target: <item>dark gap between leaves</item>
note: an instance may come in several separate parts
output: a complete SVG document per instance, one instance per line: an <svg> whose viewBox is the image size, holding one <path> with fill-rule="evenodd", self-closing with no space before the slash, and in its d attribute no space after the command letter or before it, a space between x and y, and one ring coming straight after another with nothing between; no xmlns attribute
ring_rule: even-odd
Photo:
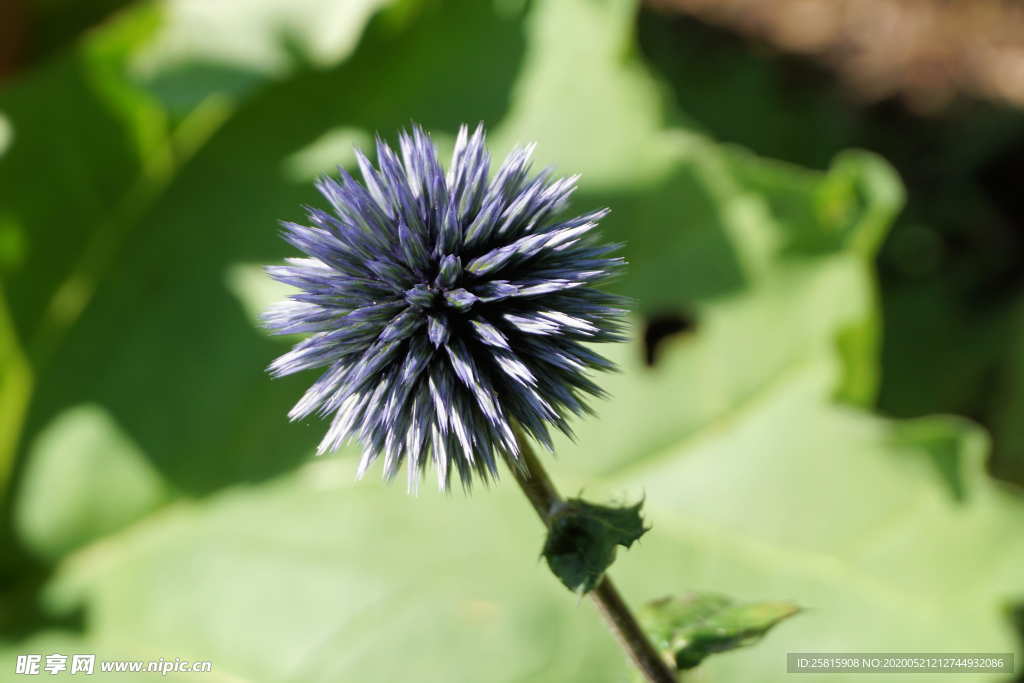
<svg viewBox="0 0 1024 683"><path fill-rule="evenodd" d="M694 316L681 312L659 314L649 317L646 322L644 333L644 344L645 364L649 367L655 366L658 359L659 349L665 339L677 335L691 333L696 330L697 322Z"/></svg>

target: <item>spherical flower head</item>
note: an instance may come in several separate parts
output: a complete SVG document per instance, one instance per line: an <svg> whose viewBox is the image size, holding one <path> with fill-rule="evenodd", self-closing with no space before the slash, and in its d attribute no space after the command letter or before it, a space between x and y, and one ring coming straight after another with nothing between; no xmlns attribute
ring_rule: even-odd
<svg viewBox="0 0 1024 683"><path fill-rule="evenodd" d="M456 469L466 488L476 475L485 481L496 476L498 456L519 463L516 425L551 449L550 425L572 436L566 417L589 411L583 396L603 394L586 371L613 369L613 365L587 347L592 342L623 341L623 300L593 287L620 271L624 260L610 255L622 245L597 244L593 234L606 209L567 219L559 219L578 178L552 179L549 170L530 176L531 146L514 150L492 178L482 125L471 135L461 127L447 174L428 135L418 127L400 135L400 156L378 138L376 167L356 149L362 183L340 168L338 179L322 178L316 186L334 212L308 207L309 226L283 222L283 238L307 255L267 269L271 277L302 290L264 313L265 325L277 334L310 334L268 368L277 377L313 368L325 369L288 415L297 420L316 412L333 420L317 452L332 451L353 435L364 447L359 476L381 456L385 478L392 478L406 460L411 490L431 461L443 489Z"/></svg>

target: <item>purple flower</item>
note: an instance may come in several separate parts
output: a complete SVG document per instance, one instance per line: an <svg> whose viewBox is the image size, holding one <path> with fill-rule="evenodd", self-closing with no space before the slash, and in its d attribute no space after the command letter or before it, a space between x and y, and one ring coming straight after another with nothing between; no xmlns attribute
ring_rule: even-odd
<svg viewBox="0 0 1024 683"><path fill-rule="evenodd" d="M277 334L309 334L269 366L274 377L314 368L326 368L288 415L294 420L313 414L334 417L317 452L336 450L349 436L357 436L364 450L358 474L383 455L385 478L393 477L406 459L411 490L431 460L443 489L455 468L467 488L476 472L484 481L497 476L497 455L519 460L514 424L551 449L550 425L572 436L566 416L589 411L582 396L603 393L586 375L589 369L608 370L615 366L584 344L622 340L624 299L592 288L619 271L625 261L609 255L621 246L597 244L593 232L606 209L567 219L559 219L578 178L552 179L549 170L530 176L531 146L513 151L491 179L482 124L471 136L461 127L448 173L442 169L429 136L417 126L400 136L401 156L377 139L378 168L357 150L362 183L339 168L340 178L322 178L316 185L334 212L308 207L308 226L284 222L283 238L309 257L287 259L288 265L267 267L271 277L301 290L264 313L265 324Z"/></svg>

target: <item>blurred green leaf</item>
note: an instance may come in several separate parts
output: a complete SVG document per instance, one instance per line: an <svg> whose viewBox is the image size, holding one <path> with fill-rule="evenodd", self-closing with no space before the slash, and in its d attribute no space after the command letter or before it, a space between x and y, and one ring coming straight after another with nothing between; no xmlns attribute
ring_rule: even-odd
<svg viewBox="0 0 1024 683"><path fill-rule="evenodd" d="M151 11L127 14L96 32L64 56L0 91L0 108L8 127L9 146L0 161L0 214L5 231L18 234L18 249L7 252L1 271L18 333L35 344L45 333L41 328L56 326L73 317L81 292L58 293L73 288L66 282L98 277L98 262L116 243L121 210L141 185L153 182L166 168L169 153L165 118L155 103L130 85L124 73L127 56L152 32L154 19ZM46 171L46 182L26 182L25 173ZM91 281L77 282L77 289L90 287ZM52 201L54 192L60 192L60 202Z"/></svg>
<svg viewBox="0 0 1024 683"><path fill-rule="evenodd" d="M5 299L0 304L0 403L4 408L4 428L0 434L0 482L5 481L17 447L21 424L40 368L48 360L89 299L99 277L131 225L129 218L166 172L170 151L163 113L152 101L130 85L124 73L126 56L152 32L153 14L144 10L120 17L54 60L0 91L0 295Z"/></svg>
<svg viewBox="0 0 1024 683"><path fill-rule="evenodd" d="M22 540L40 555L54 559L82 544L97 540L154 510L171 497L163 482L139 451L100 408L95 406L79 406L64 413L40 434L29 457L15 508L16 523Z"/></svg>
<svg viewBox="0 0 1024 683"><path fill-rule="evenodd" d="M193 0L168 0L160 4L161 22L153 38L132 56L131 73L175 115L187 114L212 94L239 100L271 80L282 79L300 70L333 68L354 49L366 23L377 9L387 4L389 0L349 0L337 3L326 3L321 0L250 0L246 2L197 2Z"/></svg>
<svg viewBox="0 0 1024 683"><path fill-rule="evenodd" d="M1000 608L1019 589L1021 503L993 485L984 474L985 437L967 423L945 418L897 424L833 403L837 395L859 404L870 399L877 372L877 312L870 258L899 200L899 185L885 163L866 153L840 157L824 175L773 164L683 128L632 47L633 2L548 0L520 9L468 1L424 5L414 22L395 26L378 16L349 60L331 69L303 70L254 92L173 180L127 238L44 376L26 433L35 444L46 426L83 402L98 406L117 441L134 444L172 490L208 495L175 503L66 556L46 597L55 613L84 608L88 641L191 659L210 659L229 676L262 680L616 681L624 676L624 659L588 608L577 607L532 559L542 530L508 482L471 500L428 494L417 500L375 482L353 483L355 461L343 453L267 482L304 459L322 424L286 425L284 415L307 379L269 382L261 368L284 347L257 330L250 315L264 294L251 285L251 264L274 262L289 252L272 229L276 220L299 217L301 203L315 200L307 176L326 163L324 149L419 120L444 143L462 121L486 121L499 147L538 138L543 161L585 176L575 208L614 207L605 232L625 241L633 267L616 288L638 298L641 314L683 314L695 321L689 333L662 339L652 354L643 317L635 321L633 344L606 350L625 370L601 381L614 398L598 407L602 417L577 423L578 443L559 442L554 477L568 491L584 486L602 496L646 493L646 513L658 531L616 564L616 579L637 603L680 585L738 595L772 595L814 610L754 649L710 660L703 667L716 680L782 681L784 652L799 649L1017 649Z"/></svg>
<svg viewBox="0 0 1024 683"><path fill-rule="evenodd" d="M647 531L640 513L642 503L623 507L615 507L592 504L580 498L565 500L552 515L542 553L552 571L569 590L583 594L597 586L605 572L615 560L617 545L629 548Z"/></svg>
<svg viewBox="0 0 1024 683"><path fill-rule="evenodd" d="M0 368L3 372L0 376L0 500L5 499L10 476L25 414L30 400L33 380L31 368L17 336L4 298L4 291L0 288Z"/></svg>
<svg viewBox="0 0 1024 683"><path fill-rule="evenodd" d="M880 151L905 176L911 198L881 253L880 297L884 303L885 335L864 327L851 330L853 344L882 337L885 373L880 387L853 377L839 395L859 401L876 393L880 411L900 418L950 412L978 419L994 432L993 474L1019 484L1024 483L1024 448L1016 441L1020 430L1006 430L1024 417L1015 400L1018 348L1013 329L1024 291L1020 265L1024 254L1019 225L1024 211L1014 179L1020 175L1024 122L1019 109L975 101L960 103L932 116L921 116L892 102L860 103L813 61L766 50L734 33L650 6L641 13L639 43L650 64L670 84L670 95L700 128L719 139L756 149L760 153L817 169L850 144ZM781 174L767 172L762 181L779 185Z"/></svg>
<svg viewBox="0 0 1024 683"><path fill-rule="evenodd" d="M658 648L671 654L679 671L694 668L710 655L754 644L777 624L799 612L799 606L783 602L762 602L736 605L730 597L715 593L690 593L679 597L667 597L652 601L644 606L638 616Z"/></svg>
<svg viewBox="0 0 1024 683"><path fill-rule="evenodd" d="M286 348L252 323L250 297L239 295L239 268L279 261L291 251L276 233L278 220L298 218L302 204L315 201L308 176L309 151L336 129L387 132L407 123L411 114L443 135L466 119L496 120L503 112L523 48L521 18L478 2L424 8L417 24L401 28L378 16L360 48L343 64L332 70L305 71L282 83L274 83L234 114L175 176L142 215L126 226L114 260L107 262L89 303L38 380L24 447L57 415L83 402L101 406L176 491L205 494L229 483L260 480L287 470L308 457L321 424L289 425L285 416L309 379L301 377L269 382L263 368ZM449 77L475 52L495 56L488 70L469 71L456 83ZM464 42L452 43L444 31L454 16L473 28Z"/></svg>
<svg viewBox="0 0 1024 683"><path fill-rule="evenodd" d="M620 681L626 665L590 609L575 605L532 559L541 530L511 482L466 499L428 492L416 499L376 481L353 482L354 458L331 458L306 467L289 480L223 493L204 505L179 504L160 515L70 556L49 595L52 607L86 606L90 637L159 649L167 656L207 657L240 676L282 680L395 680L413 674L423 681ZM1021 502L993 486L983 471L984 437L967 425L944 417L898 424L830 404L829 394L838 376L836 361L821 357L800 364L738 412L691 435L681 434L646 460L590 482L599 493L645 490L647 515L657 531L615 564L616 579L626 596L638 604L678 584L743 596L768 594L809 608L807 615L753 649L706 661L707 675L717 680L785 681L784 652L802 649L1018 649L1011 627L1001 619L1003 602L1019 594L1019 568L1024 554L1017 530L1024 519ZM631 431L628 397L616 397L603 406L602 419L579 424L581 433L604 421ZM588 465L565 457L554 470L557 478ZM402 642L402 657L381 657L381 642ZM642 377L643 367L620 354L627 377ZM954 495L948 477L955 477L964 495ZM466 647L453 657L451 642ZM683 378L676 375L662 381L677 385Z"/></svg>
<svg viewBox="0 0 1024 683"><path fill-rule="evenodd" d="M680 131L661 130L657 85L635 60L620 60L629 43L630 4L580 4L578 27L603 40L579 43L580 55L564 54L567 44L546 28L552 20L573 22L565 5L539 4L524 22L518 13L471 3L424 9L417 22L400 29L378 19L353 57L333 71L305 72L268 90L242 109L199 152L140 222L147 229L129 233L117 260L105 272L89 307L42 380L27 433L36 434L52 417L82 401L102 405L175 488L201 493L238 480L257 480L289 468L306 456L316 427L287 426L282 418L306 379L266 382L260 369L282 348L251 325L251 306L240 302L235 274L240 264L275 262L289 252L272 228L278 219L296 217L300 204L314 198L307 178L295 174L297 159L307 168L310 153L341 126L348 136L403 126L412 115L443 135L465 119L495 120L505 112L509 91L525 92L495 136L500 140L528 134L540 138L560 166L581 163L585 180L579 208L608 203L617 208L607 232L629 242L628 256L639 264L620 284L621 291L637 296L646 311L695 309L704 334L696 345L717 356L711 345L744 338L725 326L786 329L786 317L799 318L804 336L779 334L743 362L706 365L702 373L717 385L715 397L694 397L683 426L695 427L761 384L819 340L835 341L837 319L844 328L871 319L870 291L858 277L859 259L838 251L835 260L807 259L807 267L775 268L775 253L787 230L817 226L815 214L792 227L778 223L760 194L750 193L730 171L730 158L709 141ZM583 156L561 136L566 117L588 122L590 139L619 140L619 127L635 129L635 169L623 174L623 165L605 154ZM599 451L624 460L645 452L679 426L680 419L649 410L644 422L659 421L635 440L619 433ZM589 115L592 108L610 97L608 82L637 93L631 106L616 106L607 119ZM567 57L590 64L569 92L555 77ZM447 74L465 69L466 54L493 55L489 69L466 71L456 89ZM475 27L464 43L452 44L443 31L455 19ZM732 291L745 314L718 316L718 301ZM811 193L833 176L808 175L799 181ZM855 358L871 374L871 343ZM531 59L519 74L529 28ZM326 97L324 93L356 91L359 99ZM860 158L865 173L881 164L871 158ZM133 311L131 328L123 328L124 311ZM822 297L839 299L838 305L819 306ZM556 107L546 93L568 100ZM869 208L879 202L866 192L864 201Z"/></svg>

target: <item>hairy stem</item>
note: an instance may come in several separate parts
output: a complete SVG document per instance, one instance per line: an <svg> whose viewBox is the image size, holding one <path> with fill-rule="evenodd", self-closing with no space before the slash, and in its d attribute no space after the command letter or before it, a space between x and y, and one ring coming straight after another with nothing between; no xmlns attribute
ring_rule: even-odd
<svg viewBox="0 0 1024 683"><path fill-rule="evenodd" d="M609 627L636 667L650 683L677 683L678 679L666 660L662 658L641 628L609 577L606 573L598 585L588 595L594 601ZM517 428L516 433L521 455L520 463L508 462L509 466L522 490L531 503L545 525L549 526L552 514L559 506L563 500L521 431Z"/></svg>

